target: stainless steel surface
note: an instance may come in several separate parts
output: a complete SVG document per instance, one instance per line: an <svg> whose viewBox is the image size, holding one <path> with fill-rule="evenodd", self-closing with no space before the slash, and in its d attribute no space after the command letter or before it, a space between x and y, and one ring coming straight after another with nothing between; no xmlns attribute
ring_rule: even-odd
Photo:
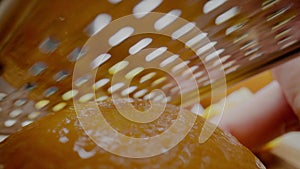
<svg viewBox="0 0 300 169"><path fill-rule="evenodd" d="M71 93L73 68L77 58L84 59L90 49L81 50L88 39L94 36L99 25L103 24L103 16L111 17L111 23L124 16L132 14L139 5L145 10L154 9L150 12L167 13L171 11L180 11L179 17L184 19L191 24L195 24L207 37L212 43L199 39L192 45L190 40L200 35L193 28L181 36L186 43L158 34L165 31L172 33L183 27L182 23L177 20L155 34L144 34L132 36L110 49L109 53L113 59L109 59L99 67L95 81L104 85L95 91L98 99L102 101L113 94L109 91L113 75L109 69L126 58L129 54L129 49L143 39L148 38L153 39L146 48L158 48L166 45L168 51L179 55L180 59L184 61L189 61L188 66L193 70L193 74L199 86L202 99L209 94L211 81L208 77L208 72L219 69L217 55L222 63L228 84L233 84L293 57L299 56L300 22L299 10L300 6L300 0L246 0L242 1L232 0L215 0L211 1L199 0L147 0L143 1L133 0L98 0L88 1L75 0L71 2L67 0L49 0L39 1L3 0L0 5L0 65L2 65L2 72L0 82L0 104L0 133L9 134L49 112L59 110L72 103L72 97L76 92ZM128 95L131 97L142 98L156 88L163 90L173 104L179 104L175 80L162 70L146 70L140 71L134 78L130 85L132 92ZM82 77L76 80L83 85L89 77ZM158 57L157 62L161 63L170 56ZM86 96L86 100L93 99L83 93L79 93L77 97ZM168 69L171 71L176 65L171 64ZM121 92L127 89L121 87L116 92ZM204 50L203 47L208 44L212 46ZM100 46L107 42L99 42ZM218 78L213 82L218 84ZM193 91L189 93L192 98ZM191 48L196 49L196 54ZM183 75L183 71L177 73ZM147 80L141 83L141 79ZM149 24L154 26L154 22Z"/></svg>

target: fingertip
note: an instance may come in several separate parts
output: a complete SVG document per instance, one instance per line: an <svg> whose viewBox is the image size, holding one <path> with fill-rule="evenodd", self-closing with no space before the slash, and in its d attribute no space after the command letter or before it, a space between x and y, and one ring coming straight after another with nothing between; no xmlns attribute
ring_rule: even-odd
<svg viewBox="0 0 300 169"><path fill-rule="evenodd" d="M224 130L228 131L233 135L243 144L252 150L262 146L269 141L287 132L286 127L286 123L289 122L296 117L295 115L289 106L279 86L278 82L274 81L264 88L258 92L251 98L247 101L232 109L228 111L224 112L222 116L218 116L210 120L213 123L217 125Z"/></svg>

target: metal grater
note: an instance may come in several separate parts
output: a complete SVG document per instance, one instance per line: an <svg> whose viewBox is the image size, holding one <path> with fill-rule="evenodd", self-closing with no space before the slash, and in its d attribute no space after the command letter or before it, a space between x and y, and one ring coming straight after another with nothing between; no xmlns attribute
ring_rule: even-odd
<svg viewBox="0 0 300 169"><path fill-rule="evenodd" d="M164 92L168 103L179 104L178 93L179 89L174 78L165 71L154 69L145 69L142 64L131 59L131 63L123 61L129 54L136 54L140 58L148 57L149 65L153 58L153 65L163 67L172 72L177 65L176 75L185 77L185 69L181 70L179 64L175 64L174 59L180 59L189 69L190 73L198 86L194 91L188 91L191 99L196 90L200 92L202 98L208 96L211 90L211 84L218 83L218 79L211 79L208 73L222 67L227 84L232 84L258 73L286 60L298 55L300 44L300 34L298 30L300 26L300 18L299 14L300 2L296 0L246 0L242 1L232 0L128 0L91 0L87 2L79 0L46 0L42 1L34 0L1 0L0 5L0 61L1 67L0 90L0 134L7 135L17 130L50 112L56 112L73 103L73 97L78 98L82 103L94 99L94 95L90 93L78 92L75 87L87 85L95 91L97 101L103 101L115 94L140 99L150 99L159 101L163 97L152 95L151 91L158 89ZM99 46L110 43L111 47L107 53L90 59L85 58L95 49L86 47L86 43L92 38L104 32L109 32L102 36L108 36L108 40L100 37ZM74 66L79 61L89 61L88 66L99 68L94 79L87 74L73 76ZM128 65L135 69L132 73L130 84L113 83L114 74L123 68L124 76L128 75ZM133 25L150 27L157 32L147 33L128 36L132 32ZM128 27L108 27L129 15L134 19L126 21ZM151 58L145 49L157 49L157 56ZM124 31L120 37L112 38L119 30ZM146 53L139 53L138 48L143 48ZM176 19L171 20L168 15ZM88 82L93 79L93 84Z"/></svg>

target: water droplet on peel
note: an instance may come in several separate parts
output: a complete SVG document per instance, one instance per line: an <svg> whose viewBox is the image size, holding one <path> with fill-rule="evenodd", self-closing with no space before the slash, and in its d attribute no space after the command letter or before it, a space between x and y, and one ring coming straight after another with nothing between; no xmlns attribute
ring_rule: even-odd
<svg viewBox="0 0 300 169"><path fill-rule="evenodd" d="M59 141L62 143L67 143L69 140L67 137L63 136L59 138Z"/></svg>

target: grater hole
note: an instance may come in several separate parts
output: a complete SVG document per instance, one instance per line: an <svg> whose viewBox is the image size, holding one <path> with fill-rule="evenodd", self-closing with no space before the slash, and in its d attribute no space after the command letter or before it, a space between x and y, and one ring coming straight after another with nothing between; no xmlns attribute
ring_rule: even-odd
<svg viewBox="0 0 300 169"><path fill-rule="evenodd" d="M118 83L117 83L111 86L107 89L108 92L112 94L113 93L117 91L122 88L125 84L126 83L120 82Z"/></svg>
<svg viewBox="0 0 300 169"><path fill-rule="evenodd" d="M255 47L249 49L245 52L244 56L248 56L253 54L258 51L261 47L259 46Z"/></svg>
<svg viewBox="0 0 300 169"><path fill-rule="evenodd" d="M264 10L271 7L272 6L276 4L276 3L280 1L281 0L265 0L262 4L262 9Z"/></svg>
<svg viewBox="0 0 300 169"><path fill-rule="evenodd" d="M194 28L195 28L196 24L197 23L191 22L190 22L186 24L174 32L173 32L171 36L173 40L178 39L186 34Z"/></svg>
<svg viewBox="0 0 300 169"><path fill-rule="evenodd" d="M182 62L176 65L172 68L172 72L174 73L181 70L182 69L190 63L190 60L189 60Z"/></svg>
<svg viewBox="0 0 300 169"><path fill-rule="evenodd" d="M250 58L249 56L249 61L251 61L262 56L264 54L261 52L253 54Z"/></svg>
<svg viewBox="0 0 300 169"><path fill-rule="evenodd" d="M192 73L197 69L200 67L197 65L195 65L191 67L183 72L182 75L184 77L190 74L191 73Z"/></svg>
<svg viewBox="0 0 300 169"><path fill-rule="evenodd" d="M155 72L151 72L141 77L139 82L142 83L143 83L149 80L155 76L157 74Z"/></svg>
<svg viewBox="0 0 300 169"><path fill-rule="evenodd" d="M204 82L203 81L203 86L206 86L210 85L215 82L213 79L210 79L208 80Z"/></svg>
<svg viewBox="0 0 300 169"><path fill-rule="evenodd" d="M296 17L296 15L294 15L292 16L287 18L281 21L280 21L272 27L272 30L276 30L282 27L288 23Z"/></svg>
<svg viewBox="0 0 300 169"><path fill-rule="evenodd" d="M153 87L158 85L162 83L168 79L166 77L162 77L160 78L159 78L152 82L151 86Z"/></svg>
<svg viewBox="0 0 300 169"><path fill-rule="evenodd" d="M189 40L185 43L186 46L191 48L193 46L197 44L205 38L207 38L208 33L204 32L199 33L197 36L195 36Z"/></svg>
<svg viewBox="0 0 300 169"><path fill-rule="evenodd" d="M129 62L127 61L121 61L117 63L116 64L109 68L108 72L112 75L115 74L120 71L127 67L129 64Z"/></svg>
<svg viewBox="0 0 300 169"><path fill-rule="evenodd" d="M177 87L179 86L176 86L170 89L171 96L172 95L179 94L177 93L181 90Z"/></svg>
<svg viewBox="0 0 300 169"><path fill-rule="evenodd" d="M3 101L7 96L7 94L2 92L0 92L0 101Z"/></svg>
<svg viewBox="0 0 300 169"><path fill-rule="evenodd" d="M221 56L220 60L217 60L213 63L213 67L219 66L220 65L228 60L231 56L232 55L226 55L222 57Z"/></svg>
<svg viewBox="0 0 300 169"><path fill-rule="evenodd" d="M24 85L24 89L28 91L32 90L38 85L35 83L27 83Z"/></svg>
<svg viewBox="0 0 300 169"><path fill-rule="evenodd" d="M121 28L118 32L117 32L109 38L109 44L113 47L118 45L124 41L134 33L134 28L129 26Z"/></svg>
<svg viewBox="0 0 300 169"><path fill-rule="evenodd" d="M91 76L92 75L86 75L81 77L75 81L75 86L80 87L81 86L90 80Z"/></svg>
<svg viewBox="0 0 300 169"><path fill-rule="evenodd" d="M39 49L42 53L46 53L46 54L54 52L56 50L60 43L60 41L52 37L48 37L39 45Z"/></svg>
<svg viewBox="0 0 300 169"><path fill-rule="evenodd" d="M34 64L29 70L29 71L33 76L37 76L43 72L47 67L48 66L44 63L42 62L38 62Z"/></svg>
<svg viewBox="0 0 300 169"><path fill-rule="evenodd" d="M71 99L77 95L79 93L78 90L73 89L75 90L70 90L66 92L61 96L63 100L67 101Z"/></svg>
<svg viewBox="0 0 300 169"><path fill-rule="evenodd" d="M172 83L168 83L161 87L162 90L166 90L171 88L172 86L173 88L173 84Z"/></svg>
<svg viewBox="0 0 300 169"><path fill-rule="evenodd" d="M209 0L211 1L207 1L203 7L203 12L206 14L216 9L224 4L227 0Z"/></svg>
<svg viewBox="0 0 300 169"><path fill-rule="evenodd" d="M212 83L212 79L208 79L207 81L207 79L201 83L203 85L201 86L206 86L211 84Z"/></svg>
<svg viewBox="0 0 300 169"><path fill-rule="evenodd" d="M19 99L17 99L14 103L14 104L16 107L20 107L27 103L27 99L23 98Z"/></svg>
<svg viewBox="0 0 300 169"><path fill-rule="evenodd" d="M125 76L126 79L132 79L133 78L143 71L145 69L142 67L137 67L128 72Z"/></svg>
<svg viewBox="0 0 300 169"><path fill-rule="evenodd" d="M195 79L202 77L204 75L204 71L200 71L193 74L193 75Z"/></svg>
<svg viewBox="0 0 300 169"><path fill-rule="evenodd" d="M163 1L164 0L142 0L144 1L140 1L133 9L133 15L137 18L139 19L145 16L150 12L152 11L160 5Z"/></svg>
<svg viewBox="0 0 300 169"><path fill-rule="evenodd" d="M225 32L225 35L229 35L238 30L244 27L248 21L249 20L244 20L246 21L243 21L239 23L234 25L227 28Z"/></svg>
<svg viewBox="0 0 300 169"><path fill-rule="evenodd" d="M214 48L214 46L218 43L215 41L211 42L210 42L203 46L199 48L196 52L196 53L199 57L201 55L210 49Z"/></svg>
<svg viewBox="0 0 300 169"><path fill-rule="evenodd" d="M75 48L67 57L67 58L70 62L74 62L78 60L87 53L87 50L85 49L83 49L79 47Z"/></svg>
<svg viewBox="0 0 300 169"><path fill-rule="evenodd" d="M209 77L207 76L205 76L197 80L197 81L199 84L204 82L205 81L209 79Z"/></svg>
<svg viewBox="0 0 300 169"><path fill-rule="evenodd" d="M38 101L35 105L35 108L38 110L40 110L47 106L50 102L49 100L42 100Z"/></svg>
<svg viewBox="0 0 300 169"><path fill-rule="evenodd" d="M127 88L122 91L121 94L122 96L126 96L130 94L136 90L137 88L137 86L131 86Z"/></svg>
<svg viewBox="0 0 300 169"><path fill-rule="evenodd" d="M209 81L208 85L211 85L217 81L217 79L213 79Z"/></svg>
<svg viewBox="0 0 300 169"><path fill-rule="evenodd" d="M28 113L27 117L32 120L33 120L39 117L41 114L40 112L33 112L29 114Z"/></svg>
<svg viewBox="0 0 300 169"><path fill-rule="evenodd" d="M101 79L96 82L93 86L94 89L96 90L106 85L110 80L111 79L105 78L103 79Z"/></svg>
<svg viewBox="0 0 300 169"><path fill-rule="evenodd" d="M247 42L239 49L242 50L246 50L253 47L257 46L257 42L254 40L252 40Z"/></svg>
<svg viewBox="0 0 300 169"><path fill-rule="evenodd" d="M117 4L121 2L123 0L108 0L109 2L113 4Z"/></svg>
<svg viewBox="0 0 300 169"><path fill-rule="evenodd" d="M181 10L177 9L173 9L175 10L172 10L166 14L162 17L157 20L154 25L155 30L159 31L165 28L174 22L181 14L182 13Z"/></svg>
<svg viewBox="0 0 300 169"><path fill-rule="evenodd" d="M23 110L21 109L16 109L12 111L9 113L9 115L11 118L15 118L22 114Z"/></svg>
<svg viewBox="0 0 300 169"><path fill-rule="evenodd" d="M228 68L232 66L236 63L236 60L233 60L228 62L224 64L223 63L223 68L220 69L224 69L223 70Z"/></svg>
<svg viewBox="0 0 300 169"><path fill-rule="evenodd" d="M134 93L133 97L135 98L139 98L145 95L148 91L147 89L143 89L141 90L140 90Z"/></svg>
<svg viewBox="0 0 300 169"><path fill-rule="evenodd" d="M112 19L111 15L107 14L99 14L85 29L86 34L89 36L93 36L102 30L110 23Z"/></svg>
<svg viewBox="0 0 300 169"><path fill-rule="evenodd" d="M281 39L277 42L277 45L282 45L286 43L292 39L292 37L291 36L287 36Z"/></svg>
<svg viewBox="0 0 300 169"><path fill-rule="evenodd" d="M237 71L237 70L240 66L241 65L237 65L233 66L229 68L226 70L225 69L225 74L229 74L235 71Z"/></svg>
<svg viewBox="0 0 300 169"><path fill-rule="evenodd" d="M79 102L84 103L89 101L94 97L94 93L88 93L84 95L79 98Z"/></svg>
<svg viewBox="0 0 300 169"><path fill-rule="evenodd" d="M160 94L159 94L153 98L153 101L156 102L161 102L165 97L164 96L166 95Z"/></svg>
<svg viewBox="0 0 300 169"><path fill-rule="evenodd" d="M146 56L145 59L148 63L149 62L155 59L161 55L165 52L167 51L167 47L161 47L159 48L158 48Z"/></svg>
<svg viewBox="0 0 300 169"><path fill-rule="evenodd" d="M52 111L56 112L61 110L67 106L67 103L63 102L61 102L52 107Z"/></svg>
<svg viewBox="0 0 300 169"><path fill-rule="evenodd" d="M156 101L157 101L165 103L169 102L173 99L172 98L171 96L167 96L164 92L160 92L162 93L159 93L151 100Z"/></svg>
<svg viewBox="0 0 300 169"><path fill-rule="evenodd" d="M248 33L243 33L245 34L242 34L236 37L235 38L233 42L235 44L247 38L249 35Z"/></svg>
<svg viewBox="0 0 300 169"><path fill-rule="evenodd" d="M132 55L137 53L143 49L147 46L153 41L152 38L145 38L141 40L134 45L129 49L129 53Z"/></svg>
<svg viewBox="0 0 300 169"><path fill-rule="evenodd" d="M62 70L60 71L53 76L53 79L57 82L61 81L68 77L70 75L70 71L66 70Z"/></svg>
<svg viewBox="0 0 300 169"><path fill-rule="evenodd" d="M293 45L299 41L297 40L293 40L285 44L280 48L281 50L289 47Z"/></svg>
<svg viewBox="0 0 300 169"><path fill-rule="evenodd" d="M185 45L191 48L193 46L198 43L202 40L207 37L208 33L204 32L201 33L196 36L195 36L186 42Z"/></svg>
<svg viewBox="0 0 300 169"><path fill-rule="evenodd" d="M218 16L215 21L215 24L218 25L222 24L223 23L236 16L239 12L239 8L238 7L234 7L232 8Z"/></svg>
<svg viewBox="0 0 300 169"><path fill-rule="evenodd" d="M10 127L14 126L16 124L17 120L13 119L8 119L10 120L6 120L4 123L4 126L9 128Z"/></svg>
<svg viewBox="0 0 300 169"><path fill-rule="evenodd" d="M104 101L108 99L108 96L104 95L105 96L100 96L95 100L99 102Z"/></svg>
<svg viewBox="0 0 300 169"><path fill-rule="evenodd" d="M282 8L274 12L267 16L267 21L270 21L277 18L278 17L282 15L291 8L292 5L289 5L289 6Z"/></svg>
<svg viewBox="0 0 300 169"><path fill-rule="evenodd" d="M58 88L56 87L51 87L45 90L43 95L46 97L49 97L56 93L58 90Z"/></svg>
<svg viewBox="0 0 300 169"><path fill-rule="evenodd" d="M220 49L211 53L205 57L205 61L208 62L219 57L219 55L223 53L225 50L224 49Z"/></svg>
<svg viewBox="0 0 300 169"><path fill-rule="evenodd" d="M154 93L153 91L149 93L142 98L145 100L150 100L154 98L155 96L155 91Z"/></svg>
<svg viewBox="0 0 300 169"><path fill-rule="evenodd" d="M34 122L30 120L27 120L23 122L22 121L21 126L24 127Z"/></svg>
<svg viewBox="0 0 300 169"><path fill-rule="evenodd" d="M275 39L280 39L284 37L284 36L288 36L286 35L290 33L292 29L290 28L286 29L283 29L285 30L278 32L280 33L276 33Z"/></svg>
<svg viewBox="0 0 300 169"><path fill-rule="evenodd" d="M111 55L106 53L105 54L101 54L97 57L91 62L91 67L94 69L98 68L100 66L110 59L111 57Z"/></svg>
<svg viewBox="0 0 300 169"><path fill-rule="evenodd" d="M179 55L175 54L176 55L173 55L169 57L160 63L160 67L164 67L172 63L177 59L179 58Z"/></svg>
<svg viewBox="0 0 300 169"><path fill-rule="evenodd" d="M226 55L222 57L220 58L222 59L220 59L222 63L223 63L229 59L230 57L231 59L231 55Z"/></svg>

